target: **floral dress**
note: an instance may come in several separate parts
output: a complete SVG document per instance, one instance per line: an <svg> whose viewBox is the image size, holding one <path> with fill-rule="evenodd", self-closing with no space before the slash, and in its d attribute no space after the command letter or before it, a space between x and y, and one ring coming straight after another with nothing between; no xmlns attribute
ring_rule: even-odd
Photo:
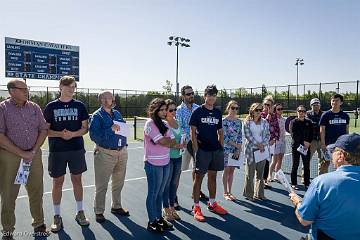
<svg viewBox="0 0 360 240"><path fill-rule="evenodd" d="M226 168L228 161L228 157L229 153L234 153L236 149L232 146L228 144L229 141L233 141L237 144L242 144L242 122L240 119L230 120L226 118L224 118L222 124L223 122L224 140L224 165Z"/></svg>

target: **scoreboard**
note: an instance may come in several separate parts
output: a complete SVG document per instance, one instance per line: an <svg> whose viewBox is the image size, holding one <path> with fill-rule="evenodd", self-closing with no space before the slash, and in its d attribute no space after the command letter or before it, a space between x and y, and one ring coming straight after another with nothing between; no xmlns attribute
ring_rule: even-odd
<svg viewBox="0 0 360 240"><path fill-rule="evenodd" d="M58 80L65 75L70 75L75 77L76 81L79 81L79 46L75 46L46 42L5 37L5 77L23 78L49 80Z"/></svg>

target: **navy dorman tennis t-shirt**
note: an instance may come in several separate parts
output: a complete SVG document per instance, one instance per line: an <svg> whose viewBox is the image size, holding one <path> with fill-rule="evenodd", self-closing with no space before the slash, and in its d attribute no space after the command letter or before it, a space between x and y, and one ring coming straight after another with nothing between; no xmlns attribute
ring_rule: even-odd
<svg viewBox="0 0 360 240"><path fill-rule="evenodd" d="M221 111L215 108L211 110L207 109L203 104L202 106L198 108L192 113L189 124L191 126L195 126L197 129L197 138L199 146L202 150L207 151L215 151L221 148L221 145L218 139L217 131L222 128L222 116Z"/></svg>
<svg viewBox="0 0 360 240"><path fill-rule="evenodd" d="M44 116L46 120L50 125L50 130L57 131L62 131L66 129L70 131L77 131L81 129L82 125L82 121L87 120L89 116L85 106L82 102L73 99L68 102L63 102L58 99L51 102L45 107L44 112ZM65 140L59 137L48 137L49 147L49 152L61 152L81 150L84 149L84 143L82 135L81 137L75 137L69 140Z"/></svg>
<svg viewBox="0 0 360 240"><path fill-rule="evenodd" d="M330 110L323 113L320 120L320 126L325 126L325 144L327 145L335 143L339 136L346 134L347 134L346 130L349 123L350 119L348 114L342 111L335 113Z"/></svg>

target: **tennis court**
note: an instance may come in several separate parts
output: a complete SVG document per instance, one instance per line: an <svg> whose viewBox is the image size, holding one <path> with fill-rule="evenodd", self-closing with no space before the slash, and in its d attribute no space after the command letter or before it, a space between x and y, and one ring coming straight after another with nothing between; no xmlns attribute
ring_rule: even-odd
<svg viewBox="0 0 360 240"><path fill-rule="evenodd" d="M64 225L64 230L57 234L53 234L47 239L189 239L298 239L306 233L309 229L300 225L294 215L294 209L285 191L279 183L272 183L272 189L266 190L265 194L268 199L267 201L249 202L242 197L242 193L244 178L244 167L236 171L234 181L233 192L239 199L234 202L227 201L222 198L222 189L221 174L218 175L217 184L218 188L217 198L230 213L222 217L207 211L206 206L202 205L203 211L207 221L204 223L196 222L191 214L191 207L193 203L191 197L192 188L191 171L186 171L182 173L181 181L178 194L182 210L178 212L183 220L174 223L175 230L161 235L150 233L146 230L147 218L145 203L147 188L145 173L143 167L143 142L129 139L129 158L127 167L126 182L122 194L123 207L128 208L130 212L130 217L118 217L110 213L111 201L111 195L108 191L105 215L107 221L102 224L97 224L93 210L94 189L93 144L86 135L85 138L87 152L86 155L88 170L83 176L84 190L84 204L85 212L91 223L89 227L80 227L75 221L75 202L69 177L65 179L61 209ZM17 218L16 229L16 239L31 239L31 220L25 188L22 186L17 202L16 214ZM52 223L53 211L51 193L52 181L47 172L47 146L43 145L44 177L44 203L45 221L48 226ZM291 157L288 152L284 160L283 168L286 173L291 169ZM317 159L313 158L311 166L311 177L316 176ZM145 121L137 122L137 131L142 131L141 125ZM206 192L206 179L204 179L203 190ZM304 189L299 189L299 194L304 195Z"/></svg>

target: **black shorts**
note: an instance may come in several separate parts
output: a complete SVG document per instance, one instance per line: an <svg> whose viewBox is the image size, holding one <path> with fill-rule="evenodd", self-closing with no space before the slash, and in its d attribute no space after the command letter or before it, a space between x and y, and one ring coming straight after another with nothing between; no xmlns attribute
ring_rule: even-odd
<svg viewBox="0 0 360 240"><path fill-rule="evenodd" d="M71 174L76 175L80 174L86 171L87 167L85 157L86 150L78 150L77 151L57 152L49 152L48 163L48 167L49 175L53 178L57 178L62 176L66 174L66 169L68 165Z"/></svg>
<svg viewBox="0 0 360 240"><path fill-rule="evenodd" d="M206 174L208 170L215 171L223 171L224 169L224 152L222 148L218 150L212 151L205 151L199 148L197 152L196 151L195 164L195 172L202 175Z"/></svg>

